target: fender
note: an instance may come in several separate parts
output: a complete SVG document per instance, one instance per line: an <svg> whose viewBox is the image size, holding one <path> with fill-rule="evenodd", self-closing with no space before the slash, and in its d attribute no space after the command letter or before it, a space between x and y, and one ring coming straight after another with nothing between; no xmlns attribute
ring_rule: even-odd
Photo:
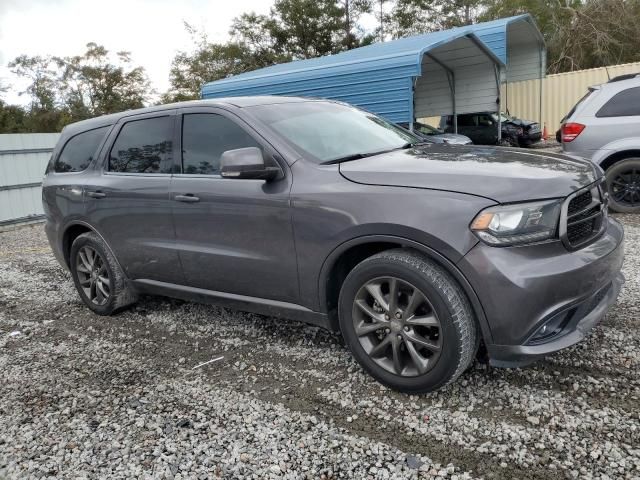
<svg viewBox="0 0 640 480"><path fill-rule="evenodd" d="M491 333L483 307L473 287L453 262L432 248L418 242L402 237L391 235L366 235L351 239L341 244L334 249L325 260L321 268L318 280L318 293L321 310L327 303L327 280L330 272L338 258L346 251L354 246L377 242L387 242L400 244L406 247L414 248L424 254L444 268L459 284L467 296L480 327L483 338L488 341L492 341Z"/></svg>
<svg viewBox="0 0 640 480"><path fill-rule="evenodd" d="M61 230L59 241L58 239L59 243L64 249L64 241L63 243L64 236L69 229L70 228L76 225L80 225L87 228L100 237L109 250L118 265L124 276L128 280L129 280L118 258L106 239L94 226L87 222L83 220L76 219L68 222ZM67 269L71 268L68 262L69 260L66 256L66 252L62 251L65 261Z"/></svg>
<svg viewBox="0 0 640 480"><path fill-rule="evenodd" d="M600 165L610 157L614 155L625 151L640 150L640 137L635 137L622 139L613 141L605 145L596 151L592 159L593 162Z"/></svg>

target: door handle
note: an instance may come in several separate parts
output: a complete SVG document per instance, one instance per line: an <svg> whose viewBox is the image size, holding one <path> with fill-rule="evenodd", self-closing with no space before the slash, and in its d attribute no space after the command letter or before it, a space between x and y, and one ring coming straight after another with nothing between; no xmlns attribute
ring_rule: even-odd
<svg viewBox="0 0 640 480"><path fill-rule="evenodd" d="M182 195L175 195L174 200L187 203L194 203L199 202L200 198L192 194L186 194Z"/></svg>
<svg viewBox="0 0 640 480"><path fill-rule="evenodd" d="M98 190L99 191L87 191L86 194L89 197L98 199L103 198L107 195L103 192Z"/></svg>

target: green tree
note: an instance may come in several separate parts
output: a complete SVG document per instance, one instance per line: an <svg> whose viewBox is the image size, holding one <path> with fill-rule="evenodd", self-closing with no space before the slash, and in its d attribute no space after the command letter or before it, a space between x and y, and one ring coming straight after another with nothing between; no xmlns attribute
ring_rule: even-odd
<svg viewBox="0 0 640 480"><path fill-rule="evenodd" d="M25 110L19 107L3 105L3 129L19 129L26 132L58 132L68 123L96 116L144 106L151 92L144 68L132 66L129 52L117 52L115 64L104 47L93 43L88 43L84 54L70 57L32 56L22 55L13 60L9 65L13 73L29 81L27 88L19 94L30 96L30 102Z"/></svg>
<svg viewBox="0 0 640 480"><path fill-rule="evenodd" d="M548 72L555 73L636 61L640 60L640 31L637 27L637 20L640 16L640 0L492 0L487 2L487 7L481 19L491 19L524 13L531 13L543 35L547 46Z"/></svg>
<svg viewBox="0 0 640 480"><path fill-rule="evenodd" d="M58 132L69 119L59 104L57 95L58 89L57 73L55 63L51 57L20 55L8 64L14 74L29 80L29 86L19 95L29 95L30 101L23 117L21 109L14 106L5 106L5 115L16 117L13 121L6 119L6 124L12 126L7 128L18 128L17 125L21 125L22 130L28 132Z"/></svg>
<svg viewBox="0 0 640 480"><path fill-rule="evenodd" d="M26 112L22 107L15 105L9 105L0 99L0 133L19 133L27 131L26 120Z"/></svg>
<svg viewBox="0 0 640 480"><path fill-rule="evenodd" d="M75 120L131 109L143 107L151 92L150 86L144 68L132 66L129 52L119 52L115 54L117 62L112 64L107 48L93 43L88 43L83 55L55 59L60 69L57 86L62 101L71 116Z"/></svg>
<svg viewBox="0 0 640 480"><path fill-rule="evenodd" d="M344 37L342 44L347 50L368 44L373 43L376 37L376 32L369 34L364 33L358 22L362 15L368 13L372 13L377 0L341 0L339 3L343 12L344 26Z"/></svg>
<svg viewBox="0 0 640 480"><path fill-rule="evenodd" d="M169 77L171 86L170 91L162 95L162 102L167 102L198 98L202 85L209 81L213 81L278 63L336 53L343 50L371 43L375 37L364 33L357 22L362 14L370 11L373 0L276 0L268 15L260 15L253 12L242 14L234 19L230 29L231 41L226 43L211 43L206 35L185 24L194 42L193 51L181 51L173 59Z"/></svg>
<svg viewBox="0 0 640 480"><path fill-rule="evenodd" d="M288 55L295 59L311 58L341 51L343 47L345 25L344 8L334 0L276 0L268 18L263 20L257 27L261 25L266 28L268 36L273 39L273 50L280 54Z"/></svg>
<svg viewBox="0 0 640 480"><path fill-rule="evenodd" d="M253 28L253 24L260 26L267 19L254 14L246 14L234 20L232 27L233 41L222 44L209 42L206 34L197 30L185 22L185 27L192 37L195 47L191 52L180 51L173 59L169 75L170 85L170 91L162 95L161 99L162 103L200 98L200 89L204 83L277 63L281 61L288 61L289 57L281 56L276 52L265 28Z"/></svg>
<svg viewBox="0 0 640 480"><path fill-rule="evenodd" d="M475 23L480 15L484 11L486 0L397 0L387 17L386 22L393 37L396 38L450 28Z"/></svg>
<svg viewBox="0 0 640 480"><path fill-rule="evenodd" d="M20 95L30 95L30 109L35 110L53 110L56 104L56 76L55 63L51 57L45 56L36 56L30 57L26 55L21 55L12 60L8 65L14 75L28 79L30 83L24 92L20 92Z"/></svg>

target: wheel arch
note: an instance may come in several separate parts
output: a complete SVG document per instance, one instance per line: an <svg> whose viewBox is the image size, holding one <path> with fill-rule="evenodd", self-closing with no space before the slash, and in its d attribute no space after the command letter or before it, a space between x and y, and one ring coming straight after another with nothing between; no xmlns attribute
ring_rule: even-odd
<svg viewBox="0 0 640 480"><path fill-rule="evenodd" d="M600 162L601 167L606 173L606 170L618 162L628 158L640 157L640 148L636 149L631 149L618 151L609 155Z"/></svg>
<svg viewBox="0 0 640 480"><path fill-rule="evenodd" d="M425 255L443 268L451 275L464 291L471 305L483 337L487 341L491 341L491 334L483 307L473 287L453 262L432 248L410 239L391 235L371 235L356 238L343 243L332 251L323 264L318 281L318 288L320 304L325 310L328 315L330 327L334 330L338 331L337 300L341 286L349 271L359 262L370 256L385 250L395 248L403 248L417 251Z"/></svg>
<svg viewBox="0 0 640 480"><path fill-rule="evenodd" d="M70 254L73 241L80 235L90 232L94 233L100 237L123 272L125 272L113 250L104 237L95 227L85 221L75 220L65 226L62 234L61 241L63 258L68 269L70 268Z"/></svg>

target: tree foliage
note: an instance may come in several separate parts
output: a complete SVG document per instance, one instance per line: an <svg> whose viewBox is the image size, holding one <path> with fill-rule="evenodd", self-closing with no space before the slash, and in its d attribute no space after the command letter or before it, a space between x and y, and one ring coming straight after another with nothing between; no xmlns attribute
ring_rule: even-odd
<svg viewBox="0 0 640 480"><path fill-rule="evenodd" d="M480 0L397 0L385 20L388 30L394 38L396 38L455 27L475 23L485 7L486 1Z"/></svg>
<svg viewBox="0 0 640 480"><path fill-rule="evenodd" d="M197 30L185 22L185 27L192 37L194 44L194 49L190 52L180 51L173 59L169 75L171 87L170 91L162 95L162 103L195 99L199 97L200 89L204 83L281 62L288 61L290 57L278 54L271 46L272 40L265 35L265 31L257 28L252 28L251 25L261 25L265 18L254 14L245 14L249 19L245 21L236 18L232 27L234 40L224 44L209 42L206 34Z"/></svg>
<svg viewBox="0 0 640 480"><path fill-rule="evenodd" d="M230 30L231 40L226 44L210 43L203 32L197 32L187 24L186 27L194 40L194 49L189 52L179 52L173 60L170 75L171 91L162 96L163 101L197 98L204 83L258 68L292 60L310 58L334 53L368 44L374 41L374 35L365 33L357 22L362 15L371 11L373 0L276 0L268 15L261 15L251 12L243 14L233 20Z"/></svg>
<svg viewBox="0 0 640 480"><path fill-rule="evenodd" d="M71 117L75 119L80 119L142 107L149 96L150 86L143 67L131 67L130 52L116 52L117 63L111 63L108 50L102 46L90 42L84 55L54 59L58 66L57 88L59 98Z"/></svg>
<svg viewBox="0 0 640 480"><path fill-rule="evenodd" d="M489 4L483 17L488 19L528 12L532 14L545 38L548 51L548 72L555 73L639 61L640 57L640 30L637 25L640 14L640 0L493 0Z"/></svg>
<svg viewBox="0 0 640 480"><path fill-rule="evenodd" d="M119 52L115 54L115 63L105 47L92 43L88 43L84 54L70 57L34 56L20 55L9 63L9 67L15 75L27 80L29 86L19 94L29 96L29 101L26 107L11 105L0 103L0 132L58 132L68 123L96 116L144 106L151 92L144 68L132 66L129 52Z"/></svg>
<svg viewBox="0 0 640 480"><path fill-rule="evenodd" d="M640 60L640 30L636 27L640 14L640 0L396 0L392 9L385 20L395 38L525 13L530 13L534 18L544 37L547 48L548 73L556 73Z"/></svg>

